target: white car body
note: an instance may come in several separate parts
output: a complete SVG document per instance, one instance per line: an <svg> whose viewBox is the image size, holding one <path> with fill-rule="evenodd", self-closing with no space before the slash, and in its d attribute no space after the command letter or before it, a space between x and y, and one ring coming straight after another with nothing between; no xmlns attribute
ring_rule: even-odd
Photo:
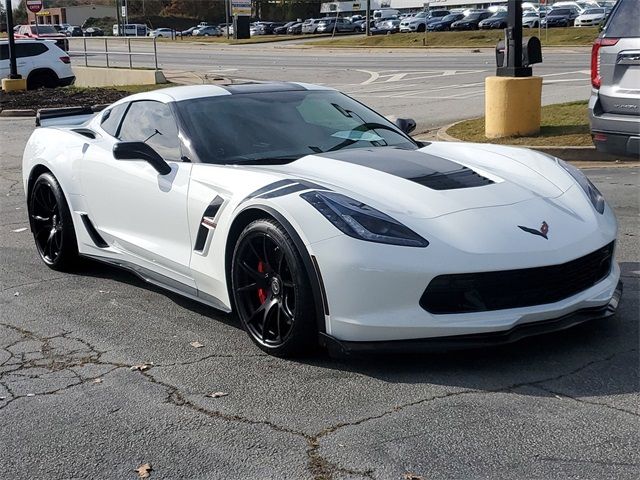
<svg viewBox="0 0 640 480"><path fill-rule="evenodd" d="M606 12L604 8L595 8L591 9L587 9L574 20L574 27L591 26L596 26L601 24L605 20L606 16Z"/></svg>
<svg viewBox="0 0 640 480"><path fill-rule="evenodd" d="M176 35L175 34L170 28L157 28L159 29L151 30L148 35L148 36L154 38L172 38Z"/></svg>
<svg viewBox="0 0 640 480"><path fill-rule="evenodd" d="M54 41L48 40L22 40L16 39L17 59L16 58L17 73L29 82L29 78L44 72L50 72L58 78L57 85L71 85L75 80L75 76L71 68L70 61L68 54L57 46ZM8 53L8 40L1 38L0 45L3 53L0 57L0 78L8 78L10 73L10 63L7 55L4 54L5 49Z"/></svg>
<svg viewBox="0 0 640 480"><path fill-rule="evenodd" d="M172 172L162 177L145 161L118 161L113 158L112 148L120 141L101 128L102 113L88 118L63 117L35 130L28 142L23 156L23 181L27 196L35 174L47 168L57 178L70 208L80 254L131 269L146 280L229 313L233 309L226 258L228 236L245 211L267 212L297 238L302 254L314 260L324 293L315 301L324 305L320 327L322 337L338 344L443 338L503 332L615 304L620 271L611 254L611 267L595 284L550 303L470 313L430 313L420 303L428 285L443 275L508 271L566 264L614 245L617 229L615 216L605 201L603 213L598 213L580 185L556 159L532 150L497 145L433 142L411 151L385 148L358 148L330 153L311 154L282 165L226 165L190 162L169 162ZM300 194L317 190L346 195L392 217L428 241L426 249L365 241L343 234ZM114 104L146 100L169 104L195 98L235 95L236 90L209 85L163 89L134 95ZM430 177L441 178L440 164L453 165L482 183L470 188L431 188ZM220 198L220 208L207 226L206 241L197 252L193 246L213 198ZM426 171L423 184L394 171L395 167ZM82 216L87 217L106 244L98 247ZM304 84L284 84L291 88L314 92L332 89Z"/></svg>
<svg viewBox="0 0 640 480"><path fill-rule="evenodd" d="M532 11L524 13L522 19L522 23L523 27L527 28L531 28L538 27L540 24L541 18L536 12Z"/></svg>

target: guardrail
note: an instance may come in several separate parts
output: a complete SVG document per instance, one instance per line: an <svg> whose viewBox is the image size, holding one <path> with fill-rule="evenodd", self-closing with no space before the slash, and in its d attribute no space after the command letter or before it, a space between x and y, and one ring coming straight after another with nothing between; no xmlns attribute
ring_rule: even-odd
<svg viewBox="0 0 640 480"><path fill-rule="evenodd" d="M82 50L69 50L68 53L74 55L83 56L84 60L85 66L89 66L89 57L102 56L105 58L107 68L110 68L110 57L128 57L129 68L133 69L133 57L153 57L154 68L158 71L157 46L156 38L150 37L104 37L82 37ZM149 52L132 51L132 40L134 43L152 43L153 51ZM126 44L127 51L122 51L110 50L110 41L112 45L114 42ZM98 43L101 49L87 49L87 41L94 43ZM70 39L75 42L74 37Z"/></svg>

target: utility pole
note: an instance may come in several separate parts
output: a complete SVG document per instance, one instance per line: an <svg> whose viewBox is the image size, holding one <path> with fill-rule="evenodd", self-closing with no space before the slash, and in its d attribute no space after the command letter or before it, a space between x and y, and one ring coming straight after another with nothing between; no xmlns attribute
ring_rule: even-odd
<svg viewBox="0 0 640 480"><path fill-rule="evenodd" d="M13 27L14 29L12 8L11 0L6 0L5 4L6 6L6 21L7 25L8 45L8 52L10 63L10 72L9 79L21 79L21 76L17 74L16 54L15 41Z"/></svg>
<svg viewBox="0 0 640 480"><path fill-rule="evenodd" d="M116 13L117 25L116 36L120 36L122 32L121 31L121 25L120 4L120 0L115 0L116 6Z"/></svg>
<svg viewBox="0 0 640 480"><path fill-rule="evenodd" d="M371 32L370 33L370 28L371 8L371 0L367 0L366 3L366 14L365 18L366 26L366 36L370 36Z"/></svg>

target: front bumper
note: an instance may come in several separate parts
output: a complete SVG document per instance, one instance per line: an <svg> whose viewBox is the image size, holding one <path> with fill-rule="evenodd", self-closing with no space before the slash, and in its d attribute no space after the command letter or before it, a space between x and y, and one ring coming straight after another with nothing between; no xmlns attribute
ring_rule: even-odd
<svg viewBox="0 0 640 480"><path fill-rule="evenodd" d="M612 296L607 304L597 307L584 308L556 318L517 325L507 330L493 332L420 339L389 341L342 341L324 333L320 333L320 343L333 355L342 356L368 352L385 353L410 353L447 351L463 349L482 348L510 344L528 337L565 330L586 322L605 319L615 314L623 291L623 283L619 280Z"/></svg>

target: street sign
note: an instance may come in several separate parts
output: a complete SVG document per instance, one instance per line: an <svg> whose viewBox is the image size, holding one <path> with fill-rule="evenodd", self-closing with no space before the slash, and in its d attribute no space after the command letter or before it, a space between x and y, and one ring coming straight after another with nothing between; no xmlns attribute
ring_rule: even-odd
<svg viewBox="0 0 640 480"><path fill-rule="evenodd" d="M231 0L231 5L232 15L237 16L251 16L251 0Z"/></svg>
<svg viewBox="0 0 640 480"><path fill-rule="evenodd" d="M127 8L126 6L122 6L121 9L121 13L122 17L127 17Z"/></svg>
<svg viewBox="0 0 640 480"><path fill-rule="evenodd" d="M34 13L40 12L42 10L43 6L43 1L41 0L26 0L26 5L28 10Z"/></svg>

